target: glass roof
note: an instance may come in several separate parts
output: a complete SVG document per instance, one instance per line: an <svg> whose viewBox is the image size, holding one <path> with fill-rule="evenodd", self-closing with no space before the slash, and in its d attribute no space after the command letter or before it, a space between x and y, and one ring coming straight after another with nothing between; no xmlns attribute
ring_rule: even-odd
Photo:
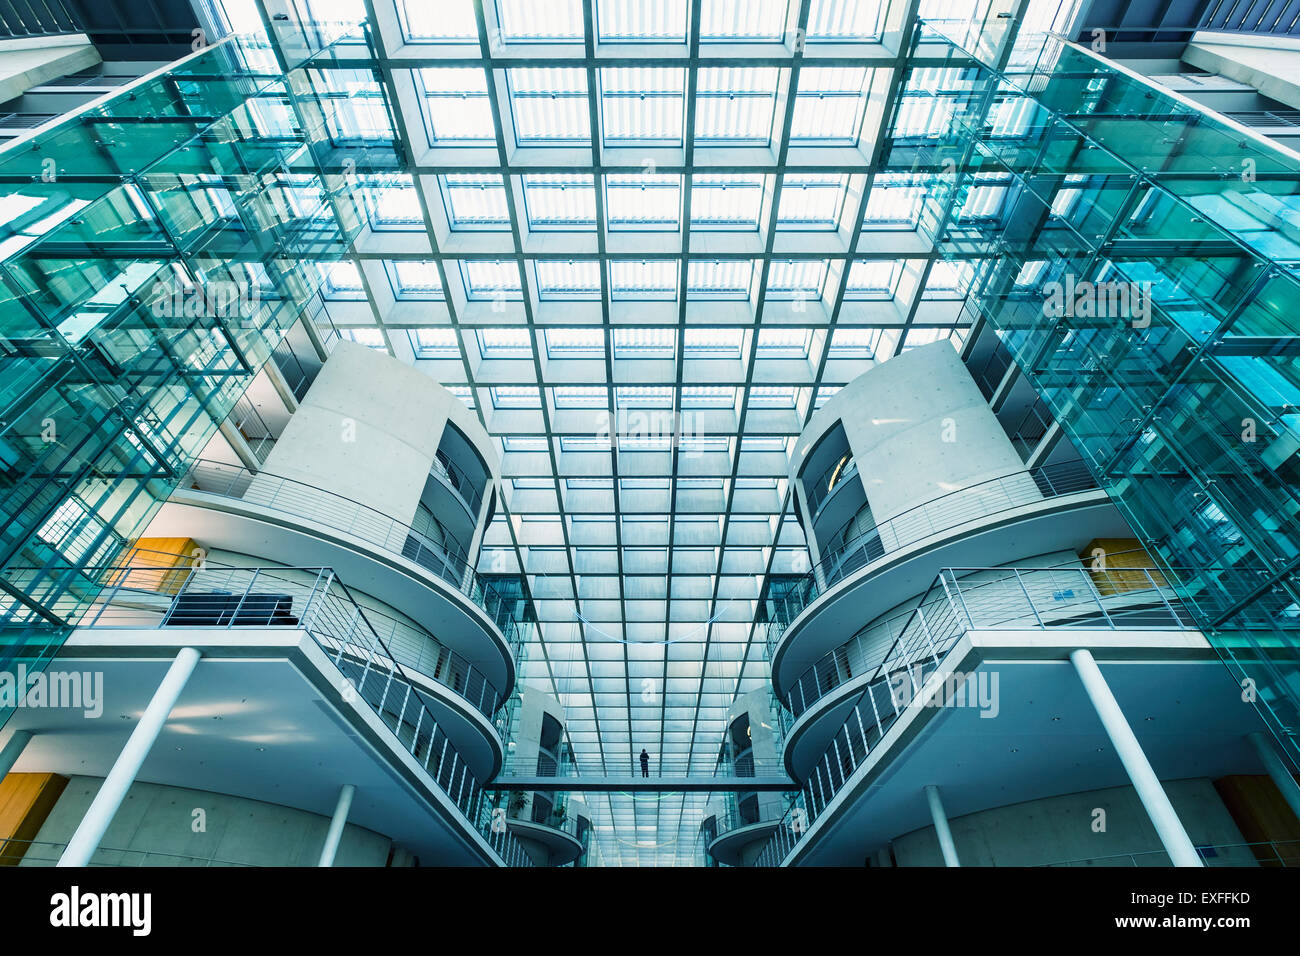
<svg viewBox="0 0 1300 956"><path fill-rule="evenodd" d="M503 499L485 536L481 569L525 574L539 617L538 635L520 667L520 682L555 694L566 708L566 735L582 772L629 772L638 752L712 771L736 696L770 687L766 647L753 619L765 576L807 567L807 552L790 502L788 452L813 413L854 376L932 340L961 347L970 318L961 301L975 274L974 264L935 250L924 228L943 213L943 182L874 170L883 138L930 143L952 114L963 77L945 66L906 70L899 29L916 21L914 0L313 0L319 19L354 22L374 10L383 82L358 77L336 136L365 139L395 124L412 166L403 174L359 182L371 221L350 258L327 272L328 316L345 336L408 361L450 388L482 422L502 453ZM594 864L695 865L707 794L591 794ZM926 1L927 13L976 33L990 12L988 0ZM973 183L963 216L996 215L1007 196L1006 184L988 176ZM1026 22L1055 24L1074 0L1029 0ZM1014 131L1029 115L1010 104L993 118L998 130ZM247 22L247 0L219 0L234 21Z"/></svg>

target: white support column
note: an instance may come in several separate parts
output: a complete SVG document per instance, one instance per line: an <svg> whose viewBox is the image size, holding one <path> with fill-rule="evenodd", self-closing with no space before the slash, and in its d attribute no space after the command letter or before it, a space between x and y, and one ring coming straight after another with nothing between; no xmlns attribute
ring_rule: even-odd
<svg viewBox="0 0 1300 956"><path fill-rule="evenodd" d="M318 867L332 867L348 817L355 792L355 785L347 784L341 787L334 813L327 832L318 863Z"/></svg>
<svg viewBox="0 0 1300 956"><path fill-rule="evenodd" d="M1273 781L1296 816L1300 819L1300 785L1276 751L1268 735L1262 732L1257 732L1247 735Z"/></svg>
<svg viewBox="0 0 1300 956"><path fill-rule="evenodd" d="M61 867L87 866L161 731L201 656L198 650L187 647L181 649L175 658L76 830L57 864Z"/></svg>
<svg viewBox="0 0 1300 956"><path fill-rule="evenodd" d="M928 784L924 789L944 861L946 867L961 867L944 807L941 800L937 786Z"/></svg>
<svg viewBox="0 0 1300 956"><path fill-rule="evenodd" d="M1069 655L1094 708L1174 866L1179 867L1199 867L1204 865L1122 711L1090 652L1086 649L1077 649Z"/></svg>
<svg viewBox="0 0 1300 956"><path fill-rule="evenodd" d="M32 733L20 730L13 733L8 741L0 752L0 781L4 778L11 770L29 742L32 738Z"/></svg>

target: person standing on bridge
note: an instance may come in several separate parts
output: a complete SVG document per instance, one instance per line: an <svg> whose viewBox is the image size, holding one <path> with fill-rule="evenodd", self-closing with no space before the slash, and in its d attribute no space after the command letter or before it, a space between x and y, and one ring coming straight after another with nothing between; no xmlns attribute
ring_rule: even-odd
<svg viewBox="0 0 1300 956"><path fill-rule="evenodd" d="M649 764L649 756L646 750L643 748L639 756L642 777L645 778L649 776L648 770Z"/></svg>

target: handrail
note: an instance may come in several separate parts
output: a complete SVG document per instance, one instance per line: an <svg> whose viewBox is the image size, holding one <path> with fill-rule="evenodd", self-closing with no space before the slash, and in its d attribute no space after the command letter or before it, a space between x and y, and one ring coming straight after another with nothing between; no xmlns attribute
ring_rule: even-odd
<svg viewBox="0 0 1300 956"><path fill-rule="evenodd" d="M96 849L95 854L132 854L141 858L139 862L131 863L120 862L112 863L92 860L86 864L94 867L151 866L181 866L195 864L207 867L251 867L257 864L159 851L101 846ZM55 866L69 844L62 842L26 840L11 838L0 838L0 864L12 855L11 847L15 850L22 847L23 855L6 864L17 866ZM49 854L36 857L30 855L38 848L49 848ZM144 860L151 857L160 858L158 863L149 863Z"/></svg>
<svg viewBox="0 0 1300 956"><path fill-rule="evenodd" d="M769 649L773 648L783 633L805 608L841 580L860 568L925 537L951 530L976 518L990 516L1040 501L1097 488L1096 482L1083 463L1072 461L1043 466L984 481L954 491L916 506L861 532L824 556L797 580L796 584L778 598L767 597L766 603Z"/></svg>
<svg viewBox="0 0 1300 956"><path fill-rule="evenodd" d="M1140 611L1164 629L1185 629L1191 626L1184 607L1158 587L1148 569L1114 569L1116 574L1142 572L1158 600L1141 605L1107 607L1102 595L1090 585L1083 596L1068 595L1062 599L1067 614L1048 614L1034 603L1033 593L1056 593L1059 589L1026 578L1036 572L1055 575L1063 569L1001 568L988 570L1004 573L1004 581L1014 581L1023 601L1006 599L1013 591L1010 585L991 601L982 590L1003 581L966 581L966 591L957 569L945 569L935 579L853 701L851 710L812 769L772 836L755 861L755 866L777 866L851 777L898 718L916 704L930 677L942 669L945 659L967 631L982 627L1014 627L1028 613L1033 622L1021 626L1036 629L1095 627L1114 628L1131 626L1126 615ZM962 693L960 686L949 682L930 687L929 696L946 701L942 695Z"/></svg>
<svg viewBox="0 0 1300 956"><path fill-rule="evenodd" d="M1108 570L1063 565L1050 568L945 568L939 577L948 587L928 592L952 606L953 612L970 620L971 627L1007 629L1043 628L1045 618L1075 609L1082 611L1073 627L1088 619L1103 629L1164 629L1190 626L1192 617L1159 572L1144 568L1112 567ZM795 719L828 693L878 666L889 646L881 638L900 637L917 610L909 609L869 623L849 639L806 668L791 683L785 694L788 709ZM994 580L972 581L974 575L997 576ZM1105 592L1096 585L1104 583Z"/></svg>
<svg viewBox="0 0 1300 956"><path fill-rule="evenodd" d="M517 624L509 610L509 602L472 568L463 552L450 552L407 524L335 492L265 471L253 472L243 466L202 459L196 460L178 488L244 501L355 536L423 567L462 593L491 618L516 653L521 642Z"/></svg>
<svg viewBox="0 0 1300 956"><path fill-rule="evenodd" d="M160 616L143 626L228 629L242 627L289 627L305 632L335 665L351 689L343 689L345 699L362 698L467 819L510 866L527 857L520 846L494 826L484 789L435 719L424 694L370 622L366 612L331 568L177 567L126 564L89 569L86 573L105 583L106 591L87 609L72 596L59 596L71 612L67 623L77 627L142 627L141 617ZM483 681L478 708L496 708L498 692L487 702L488 683ZM136 619L130 623L103 624L106 612L111 620ZM7 568L7 575L24 569L36 577L42 570ZM305 598L295 616L297 598ZM299 579L285 575L296 571Z"/></svg>

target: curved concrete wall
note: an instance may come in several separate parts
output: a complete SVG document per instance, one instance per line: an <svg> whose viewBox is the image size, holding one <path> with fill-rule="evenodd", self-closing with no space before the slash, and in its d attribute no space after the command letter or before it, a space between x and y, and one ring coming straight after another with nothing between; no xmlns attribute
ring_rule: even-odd
<svg viewBox="0 0 1300 956"><path fill-rule="evenodd" d="M328 816L224 794L138 782L132 785L102 840L102 848L171 854L217 865L225 863L265 866L316 866L329 824ZM70 839L103 782L98 778L73 776L39 831L35 841L61 844ZM334 866L385 866L392 846L390 838L351 824L345 827ZM139 859L138 853L114 854L102 849L93 862L117 863L119 855L123 866ZM167 865L164 857L151 861L157 865ZM409 854L395 854L394 859L409 858ZM202 830L194 830L201 818ZM179 859L174 865L188 865Z"/></svg>
<svg viewBox="0 0 1300 956"><path fill-rule="evenodd" d="M1029 501L1041 497L1014 447L950 343L940 342L911 350L872 369L852 381L815 414L796 445L790 464L790 476L797 479L808 454L840 422L862 481L872 518L877 525L925 504L944 499L941 509L1001 510L1008 502L1006 487L971 489L969 501L952 494L993 479L1016 475L1009 484L1017 500ZM903 528L893 537L881 531L885 547L903 546L928 534ZM803 513L808 514L806 498L800 497ZM795 481L800 496L805 495L801 482Z"/></svg>
<svg viewBox="0 0 1300 956"><path fill-rule="evenodd" d="M417 509L448 421L468 438L488 466L492 488L499 478L499 461L487 434L463 403L427 375L392 357L350 342L338 344L265 461L265 472L314 486L350 499L408 525L417 523ZM473 542L463 542L474 559L490 494L485 493ZM272 480L255 478L247 498L257 500L258 484Z"/></svg>

